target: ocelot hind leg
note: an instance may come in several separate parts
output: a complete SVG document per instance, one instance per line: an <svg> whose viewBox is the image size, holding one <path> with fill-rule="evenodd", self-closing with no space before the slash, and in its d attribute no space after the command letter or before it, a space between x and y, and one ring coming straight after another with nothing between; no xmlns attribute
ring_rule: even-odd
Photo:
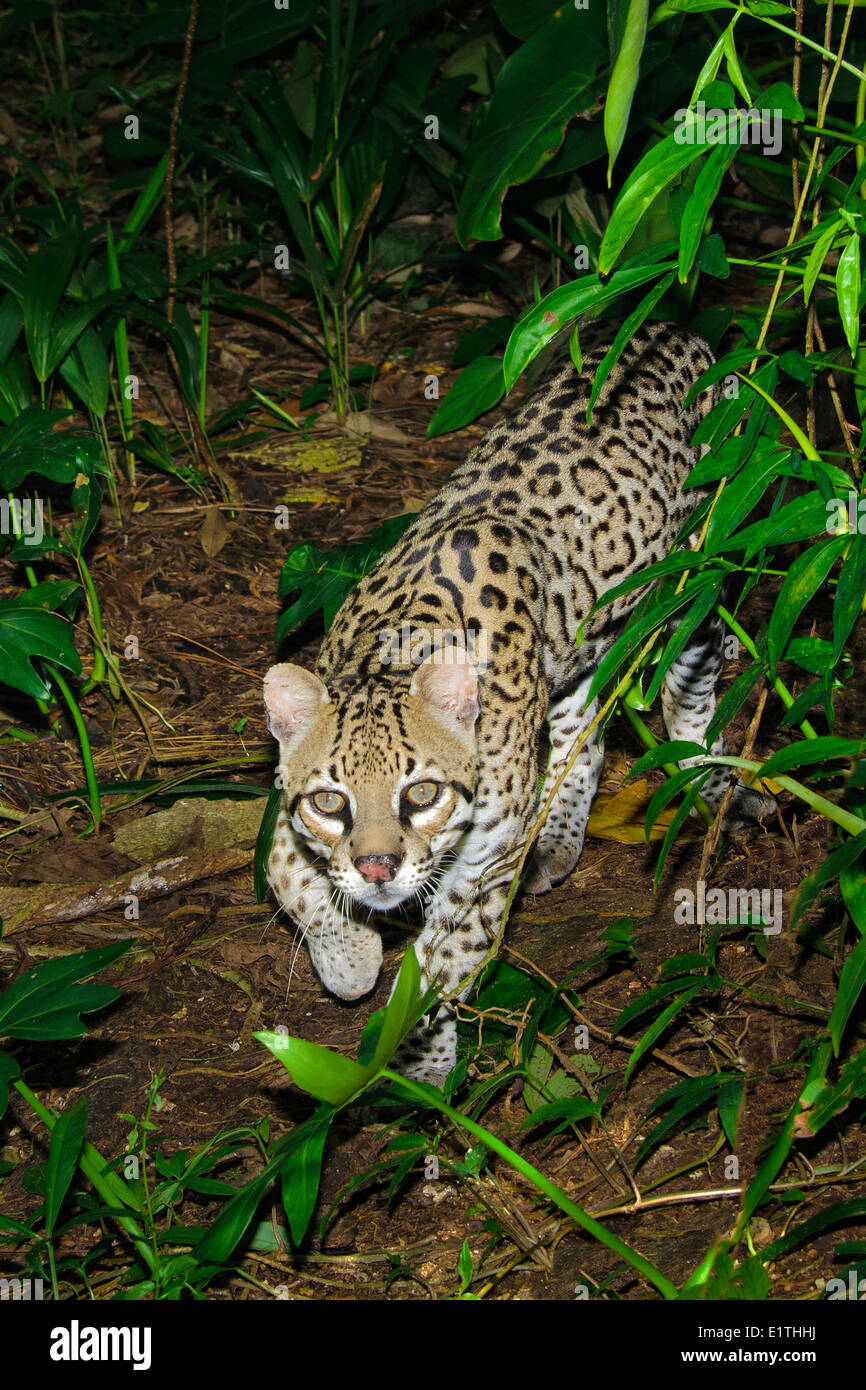
<svg viewBox="0 0 866 1390"><path fill-rule="evenodd" d="M716 709L716 688L723 664L724 622L714 613L692 635L687 645L665 674L661 695L664 721L670 740L704 743L707 731ZM775 800L761 792L738 782L723 824L726 830L738 829L769 817L776 809ZM702 785L701 795L711 809L717 809L732 778L736 776L733 770L720 767L712 771ZM720 735L713 743L711 753L724 756L728 751L724 736ZM685 768L701 760L686 758L679 764Z"/></svg>

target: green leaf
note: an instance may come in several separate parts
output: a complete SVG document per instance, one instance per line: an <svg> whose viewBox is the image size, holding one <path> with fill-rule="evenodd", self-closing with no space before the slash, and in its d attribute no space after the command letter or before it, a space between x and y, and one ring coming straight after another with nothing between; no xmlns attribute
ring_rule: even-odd
<svg viewBox="0 0 866 1390"><path fill-rule="evenodd" d="M319 1113L319 1124L308 1129L302 1141L292 1146L280 1168L282 1202L289 1223L293 1244L299 1245L309 1225L318 1195L324 1145L333 1115L329 1109L323 1108Z"/></svg>
<svg viewBox="0 0 866 1390"><path fill-rule="evenodd" d="M667 642L657 665L645 697L647 705L651 705L659 691L664 676L685 649L694 633L714 608L723 587L724 577L720 572L705 571L716 580L700 592L689 609L678 621Z"/></svg>
<svg viewBox="0 0 866 1390"><path fill-rule="evenodd" d="M280 786L274 785L270 791L263 815L256 842L254 860L254 889L256 903L264 903L267 899L268 888L267 869L277 819L283 799L283 792Z"/></svg>
<svg viewBox="0 0 866 1390"><path fill-rule="evenodd" d="M626 628L605 655L595 672L587 698L588 703L610 681L632 654L650 635L655 629L662 627L671 616L692 602L707 586L718 586L718 571L710 571L694 576L688 580L681 590L661 598L654 597L653 603L637 616L633 614Z"/></svg>
<svg viewBox="0 0 866 1390"><path fill-rule="evenodd" d="M763 765L759 774L761 779L771 778L797 767L819 764L841 757L856 757L862 754L866 741L839 738L832 736L823 736L794 743L774 753Z"/></svg>
<svg viewBox="0 0 866 1390"><path fill-rule="evenodd" d="M465 157L466 181L457 211L457 233L462 246L473 240L494 240L500 236L501 203L508 188L531 178L559 149L567 125L577 112L592 106L601 84L596 79L607 54L603 6L591 5L579 11L572 5L560 5L545 23L506 61L498 76L493 96L482 111Z"/></svg>
<svg viewBox="0 0 866 1390"><path fill-rule="evenodd" d="M707 746L711 747L720 732L730 724L750 694L755 685L762 676L762 669L760 663L756 661L740 674L722 696L706 733Z"/></svg>
<svg viewBox="0 0 866 1390"><path fill-rule="evenodd" d="M53 1234L56 1221L76 1169L84 1142L87 1122L87 1102L82 1098L69 1110L65 1111L56 1119L52 1131L45 1175L45 1203L44 1214L46 1235L50 1238Z"/></svg>
<svg viewBox="0 0 866 1390"><path fill-rule="evenodd" d="M854 231L846 243L839 259L836 274L836 292L841 321L852 357L855 355L859 341L859 306L861 290L859 235Z"/></svg>
<svg viewBox="0 0 866 1390"><path fill-rule="evenodd" d="M722 1127L729 1145L732 1150L736 1148L736 1129L742 1105L745 1088L745 1078L740 1078L728 1081L720 1088L717 1100L717 1106Z"/></svg>
<svg viewBox="0 0 866 1390"><path fill-rule="evenodd" d="M866 591L866 537L858 531L851 537L851 546L844 559L838 580L833 608L833 641L832 660L834 665L839 659L853 629L860 616Z"/></svg>
<svg viewBox="0 0 866 1390"><path fill-rule="evenodd" d="M19 598L11 600L0 600L0 675L3 683L37 699L50 697L50 686L37 672L31 663L37 657L42 657L79 675L82 663L72 643L73 627L69 622L53 613L46 613Z"/></svg>
<svg viewBox="0 0 866 1390"><path fill-rule="evenodd" d="M793 927L826 887L830 883L848 866L858 862L866 853L866 830L854 837L845 841L828 855L818 869L806 878L801 885L792 910L791 921Z"/></svg>
<svg viewBox="0 0 866 1390"><path fill-rule="evenodd" d="M108 357L101 338L92 327L86 327L82 333L74 349L59 366L61 374L71 388L94 414L101 419L106 416L110 389L110 375Z"/></svg>
<svg viewBox="0 0 866 1390"><path fill-rule="evenodd" d="M673 284L675 276L673 271L652 288L621 326L613 342L596 370L587 411L587 420L589 424L593 407L610 372L618 360L626 346L661 298Z"/></svg>
<svg viewBox="0 0 866 1390"><path fill-rule="evenodd" d="M848 544L848 537L844 535L816 543L796 558L791 565L775 604L767 632L767 650L770 674L775 674L794 626L803 609L824 582L831 568Z"/></svg>
<svg viewBox="0 0 866 1390"><path fill-rule="evenodd" d="M318 1099L337 1107L347 1104L373 1081L390 1060L403 1038L430 1007L435 997L435 990L430 989L422 997L419 993L420 969L414 948L410 947L405 953L396 985L384 1013L381 1030L373 1059L364 1065L310 1042L277 1033L258 1033L254 1035L290 1070L295 1084Z"/></svg>
<svg viewBox="0 0 866 1390"><path fill-rule="evenodd" d="M725 174L739 150L736 146L719 145L711 151L699 174L684 211L680 227L680 242L678 262L678 274L681 283L686 283L700 245L707 219L718 194Z"/></svg>
<svg viewBox="0 0 866 1390"><path fill-rule="evenodd" d="M635 1157L635 1167L664 1138L684 1120L707 1108L714 1100L722 1087L733 1080L741 1082L742 1078L730 1074L720 1073L689 1078L666 1091L650 1105L651 1112L671 1106L667 1114L641 1144Z"/></svg>
<svg viewBox="0 0 866 1390"><path fill-rule="evenodd" d="M843 1036L847 1025L866 983L866 936L861 936L847 958L840 974L835 1003L828 1024L828 1028L833 1044L834 1055L839 1056Z"/></svg>
<svg viewBox="0 0 866 1390"><path fill-rule="evenodd" d="M813 491L785 504L767 518L748 525L727 539L720 537L715 545L716 553L721 555L731 551L743 551L743 563L747 563L760 549L779 546L825 534L827 529L827 506L820 493Z"/></svg>
<svg viewBox="0 0 866 1390"><path fill-rule="evenodd" d="M126 941L46 961L16 979L0 996L0 1035L35 1040L51 1040L78 1037L87 1031L79 1015L99 1008L119 997L119 989L100 985L82 985L77 983L105 968L131 948L133 941Z"/></svg>
<svg viewBox="0 0 866 1390"><path fill-rule="evenodd" d="M439 406L428 428L426 437L430 438L460 428L494 406L501 398L505 390L502 358L482 356L477 358L466 367L450 388Z"/></svg>
<svg viewBox="0 0 866 1390"><path fill-rule="evenodd" d="M579 279L562 286L548 294L519 321L509 339L503 362L506 390L510 390L525 368L567 323L591 309L596 310L643 284L659 278L670 271L670 265L663 262L618 270L604 283L596 273L582 275Z"/></svg>
<svg viewBox="0 0 866 1390"><path fill-rule="evenodd" d="M629 176L618 197L603 237L599 253L599 271L605 275L613 269L640 222L660 193L709 147L707 142L696 140L694 113L690 112L678 130L660 141L643 157Z"/></svg>
<svg viewBox="0 0 866 1390"><path fill-rule="evenodd" d="M281 617L277 625L276 642L281 642L286 634L321 608L325 627L329 626L345 597L382 555L386 553L415 519L412 513L386 520L365 542L322 553L309 543L292 548L284 563L278 591L281 599L300 589L300 596Z"/></svg>
<svg viewBox="0 0 866 1390"><path fill-rule="evenodd" d="M16 1059L0 1049L0 1120L5 1113L8 1105L8 1085L20 1076L20 1067Z"/></svg>
<svg viewBox="0 0 866 1390"><path fill-rule="evenodd" d="M624 140L640 70L640 63L644 47L649 9L649 0L629 0L624 31L608 87L604 113L604 130L609 159L608 166L608 187L611 182L612 169Z"/></svg>
<svg viewBox="0 0 866 1390"><path fill-rule="evenodd" d="M839 216L834 216L827 227L821 234L813 246L805 265L803 281L803 289L804 303L808 304L818 277L831 246L837 234L844 224Z"/></svg>
<svg viewBox="0 0 866 1390"><path fill-rule="evenodd" d="M33 369L39 382L45 382L53 369L48 365L52 351L54 319L78 257L81 239L79 231L71 229L42 245L29 259L22 287L22 313L26 343Z"/></svg>
<svg viewBox="0 0 866 1390"><path fill-rule="evenodd" d="M653 1022L643 1035L630 1056L623 1079L623 1088L626 1088L631 1074L641 1057L650 1049L676 1016L685 1009L704 987L704 981L701 980L690 986L674 999Z"/></svg>

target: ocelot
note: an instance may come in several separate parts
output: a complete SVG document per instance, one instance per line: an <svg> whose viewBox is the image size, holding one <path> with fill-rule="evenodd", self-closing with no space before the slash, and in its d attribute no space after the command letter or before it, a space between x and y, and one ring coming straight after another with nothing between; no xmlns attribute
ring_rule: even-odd
<svg viewBox="0 0 866 1390"><path fill-rule="evenodd" d="M701 495L683 485L698 456L690 441L712 398L706 391L685 407L687 392L713 361L705 343L676 326L655 323L638 330L609 376L587 424L587 405L595 368L612 340L610 328L597 324L582 332L583 372L560 356L517 412L491 429L402 536L349 595L324 640L314 674L293 664L273 665L263 682L269 727L278 742L284 795L269 861L269 882L280 904L301 928L323 985L345 1000L362 996L374 986L382 963L381 937L368 918L416 898L424 905L424 926L414 943L424 978L457 998L500 922L517 855L537 813L539 736L546 721L551 751L545 785L557 780L574 741L598 710L586 697L592 676L638 599L638 591L624 595L589 619L577 644L577 630L603 592L668 553ZM523 885L531 893L545 892L568 876L578 861L604 755L598 739L590 738L568 772L537 840ZM694 633L667 673L662 690L663 718L671 739L704 742L722 661L721 624L713 615ZM404 1072L440 1083L456 1056L454 1011L446 1003L411 1034L397 1059ZM739 783L732 804L733 819L746 822L772 810L771 801ZM703 799L717 806L729 781L721 768L703 785Z"/></svg>

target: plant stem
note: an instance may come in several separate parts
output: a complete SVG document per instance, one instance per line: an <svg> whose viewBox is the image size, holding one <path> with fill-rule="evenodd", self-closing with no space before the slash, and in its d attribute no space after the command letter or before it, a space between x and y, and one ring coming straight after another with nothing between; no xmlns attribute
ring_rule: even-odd
<svg viewBox="0 0 866 1390"><path fill-rule="evenodd" d="M101 823L101 804L89 738L80 709L70 688L56 667L46 663L53 679L64 698L74 722L79 740L87 785L89 801L94 822L93 830L98 830Z"/></svg>

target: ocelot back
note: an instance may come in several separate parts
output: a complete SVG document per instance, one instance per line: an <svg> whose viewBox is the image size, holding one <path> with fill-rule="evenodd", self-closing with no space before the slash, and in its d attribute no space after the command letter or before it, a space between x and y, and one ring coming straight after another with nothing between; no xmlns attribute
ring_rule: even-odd
<svg viewBox="0 0 866 1390"><path fill-rule="evenodd" d="M700 496L682 486L697 457L689 441L711 402L706 392L684 409L687 391L713 361L704 342L667 323L642 327L610 374L587 426L586 413L594 369L612 340L611 329L598 323L583 331L584 372L559 359L515 415L496 425L347 599L324 640L315 674L289 663L272 666L263 682L269 727L280 744L279 766L285 791L269 863L269 882L281 905L301 927L323 985L344 999L357 998L373 988L382 962L381 938L367 918L417 897L424 905L424 927L414 943L425 982L438 976L441 992L457 996L499 924L518 854L536 814L539 735L546 720L551 749L546 785L557 779L575 739L597 711L585 698L593 673L639 596L625 595L590 619L578 646L576 631L600 594L668 552ZM565 778L535 846L523 886L542 893L568 876L578 861L602 763L602 746L591 737ZM661 696L669 737L701 743L712 715L722 658L720 623L713 617L693 636L666 676ZM454 1062L455 1022L447 1004L411 1034L397 1062L405 1072L439 1082ZM734 813L748 820L772 805L739 785ZM704 784L703 798L717 806L728 782L721 769Z"/></svg>

